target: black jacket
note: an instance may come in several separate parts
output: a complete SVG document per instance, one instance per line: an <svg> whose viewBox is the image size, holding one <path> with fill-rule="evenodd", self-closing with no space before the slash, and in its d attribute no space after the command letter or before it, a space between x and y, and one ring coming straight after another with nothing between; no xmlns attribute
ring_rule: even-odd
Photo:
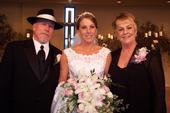
<svg viewBox="0 0 170 113"><path fill-rule="evenodd" d="M60 50L51 45L50 46L49 54L47 60L48 58L48 67L45 76L41 81L40 78L37 58L36 54L35 49L32 38L31 40L20 41L9 43L6 48L4 55L2 59L2 68L0 78L0 92L1 90L0 97L0 111L3 113L50 113L50 110L51 104L55 90L56 87L58 83L59 71L59 62L58 64L54 64L55 60L57 54L61 54Z"/></svg>

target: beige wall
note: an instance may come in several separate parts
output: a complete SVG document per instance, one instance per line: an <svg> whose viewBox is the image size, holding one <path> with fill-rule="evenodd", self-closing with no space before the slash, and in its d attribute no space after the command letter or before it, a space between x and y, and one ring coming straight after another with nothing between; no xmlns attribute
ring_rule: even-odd
<svg viewBox="0 0 170 113"><path fill-rule="evenodd" d="M166 32L168 33L168 36L170 36L170 14L169 16L170 7L121 7L103 6L78 6L77 9L78 9L77 13L84 11L90 11L94 12L97 18L99 25L99 33L104 33L106 34L112 32L112 26L111 28L112 21L115 17L117 15L122 12L132 12L136 17L140 25L148 21L150 21L155 24L157 25L161 25L164 24Z"/></svg>
<svg viewBox="0 0 170 113"><path fill-rule="evenodd" d="M170 14L169 16L170 7L120 7L106 6L80 5L76 5L77 13L78 14L79 14L84 11L89 11L94 13L95 14L98 21L99 26L98 33L106 35L106 34L111 33L112 33L112 26L111 28L112 21L116 15L117 15L121 12L128 11L133 13L136 17L140 25L148 21L150 21L155 24L160 25L164 24L165 30L168 36L170 37ZM36 15L37 10L41 9L42 8L53 8L55 11L56 16L58 21L63 21L64 8L64 4L48 4L38 3L40 4L35 3L33 4L29 3L25 4L13 3L1 3L0 6L0 14L5 14L7 17L10 24L11 24L15 31L20 32L24 34L26 29L31 29L31 25L25 19L29 16ZM170 55L167 55L167 53L164 53L162 58L164 67L166 82L166 86L170 86ZM63 43L64 45L63 38L63 34L64 30L63 29L55 32L52 42L55 46L61 49L63 49Z"/></svg>

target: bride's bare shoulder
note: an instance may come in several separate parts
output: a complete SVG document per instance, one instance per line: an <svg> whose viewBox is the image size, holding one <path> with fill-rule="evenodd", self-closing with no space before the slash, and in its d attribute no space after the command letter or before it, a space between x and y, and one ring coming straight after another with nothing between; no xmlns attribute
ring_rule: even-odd
<svg viewBox="0 0 170 113"><path fill-rule="evenodd" d="M96 46L97 49L102 49L104 47L97 45Z"/></svg>

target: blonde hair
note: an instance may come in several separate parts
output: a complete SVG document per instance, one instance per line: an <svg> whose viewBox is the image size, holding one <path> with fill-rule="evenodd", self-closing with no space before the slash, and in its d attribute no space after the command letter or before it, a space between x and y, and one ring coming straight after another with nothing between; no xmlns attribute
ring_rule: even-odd
<svg viewBox="0 0 170 113"><path fill-rule="evenodd" d="M117 16L113 22L112 25L112 26L115 30L117 26L116 23L118 20L127 20L128 19L132 21L133 23L134 21L134 25L137 30L137 22L135 16L131 13L125 12L127 13L119 13L121 14Z"/></svg>

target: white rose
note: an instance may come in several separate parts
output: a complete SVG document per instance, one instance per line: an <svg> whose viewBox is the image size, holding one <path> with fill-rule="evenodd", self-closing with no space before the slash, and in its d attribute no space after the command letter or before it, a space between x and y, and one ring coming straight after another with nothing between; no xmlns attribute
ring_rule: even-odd
<svg viewBox="0 0 170 113"><path fill-rule="evenodd" d="M113 98L113 94L110 92L108 92L107 95L109 98Z"/></svg>
<svg viewBox="0 0 170 113"><path fill-rule="evenodd" d="M84 104L80 104L79 103L78 108L80 111L84 111L85 107Z"/></svg>
<svg viewBox="0 0 170 113"><path fill-rule="evenodd" d="M61 57L61 54L59 54L55 57L57 57L57 62L59 62Z"/></svg>

